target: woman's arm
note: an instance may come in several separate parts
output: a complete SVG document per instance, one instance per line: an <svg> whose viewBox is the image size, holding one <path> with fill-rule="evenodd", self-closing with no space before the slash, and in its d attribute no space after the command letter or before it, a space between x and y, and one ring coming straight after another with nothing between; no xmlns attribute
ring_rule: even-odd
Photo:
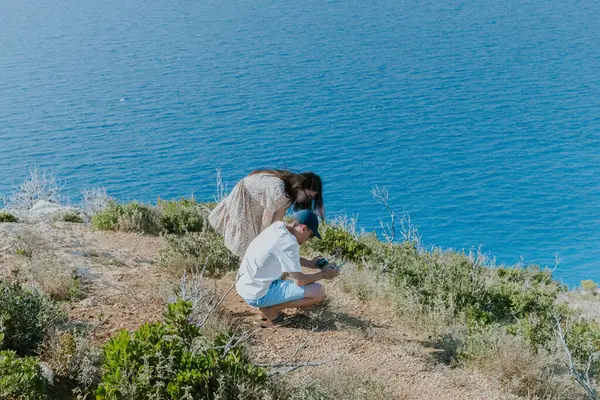
<svg viewBox="0 0 600 400"><path fill-rule="evenodd" d="M273 218L274 220L275 213L268 210L264 210L261 223L260 232L264 231L265 229L273 223Z"/></svg>
<svg viewBox="0 0 600 400"><path fill-rule="evenodd" d="M261 223L261 232L273 223L273 222L278 221L282 221L286 211L287 211L287 208L282 208L274 212L273 212L266 210L263 211L263 215Z"/></svg>
<svg viewBox="0 0 600 400"><path fill-rule="evenodd" d="M283 219L287 210L287 207L284 207L276 211L275 216L274 214L273 222L278 221L283 221Z"/></svg>

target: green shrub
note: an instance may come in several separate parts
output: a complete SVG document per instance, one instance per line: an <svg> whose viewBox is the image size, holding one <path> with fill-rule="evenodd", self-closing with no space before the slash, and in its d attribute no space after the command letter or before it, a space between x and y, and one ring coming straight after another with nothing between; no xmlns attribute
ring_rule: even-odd
<svg viewBox="0 0 600 400"><path fill-rule="evenodd" d="M581 369L585 369L588 359L591 355L600 351L600 324L596 322L583 320L573 322L566 333L566 340L572 354ZM594 369L591 373L597 373L600 362L596 357L593 364Z"/></svg>
<svg viewBox="0 0 600 400"><path fill-rule="evenodd" d="M319 229L322 239L314 239L306 242L305 247L314 252L330 255L335 255L353 261L360 261L363 257L371 254L371 250L367 245L360 241L357 237L340 226L328 224L322 224Z"/></svg>
<svg viewBox="0 0 600 400"><path fill-rule="evenodd" d="M102 211L94 215L91 220L92 226L97 229L102 230L110 230L115 231L119 229L119 220L123 212L123 206L120 205L115 201L110 200L106 208Z"/></svg>
<svg viewBox="0 0 600 400"><path fill-rule="evenodd" d="M23 400L41 400L46 399L46 393L47 381L42 375L36 358L30 357L19 358L14 351L0 351L0 399Z"/></svg>
<svg viewBox="0 0 600 400"><path fill-rule="evenodd" d="M7 222L11 223L15 223L18 222L18 218L11 214L7 212L0 212L0 223Z"/></svg>
<svg viewBox="0 0 600 400"><path fill-rule="evenodd" d="M437 250L421 254L411 242L393 246L387 261L387 269L399 286L411 288L421 304L428 306L441 303L454 309L456 313L464 313L473 324L514 323L520 318L536 316L548 319L552 316L554 302L558 294L564 287L552 281L550 273L535 266L524 268L504 268L490 269L474 264L467 256L457 253Z"/></svg>
<svg viewBox="0 0 600 400"><path fill-rule="evenodd" d="M221 335L211 342L207 343L196 326L188 322L192 311L191 303L181 301L174 304L170 304L164 322L143 325L133 333L122 331L105 346L104 375L97 391L97 399L233 399L237 398L252 399L263 399L261 392L266 387L268 377L262 369L254 367L240 348L225 349L229 336Z"/></svg>
<svg viewBox="0 0 600 400"><path fill-rule="evenodd" d="M557 311L554 303L559 293L565 290L564 286L552 280L551 273L534 265L523 268L489 268L474 262L465 254L437 249L426 252L410 242L389 244L381 242L371 235L363 235L359 241L370 249L366 258L366 267L387 274L393 283L413 301L409 306L433 315L443 309L452 313L454 319L463 318L475 335L479 327L495 324L501 324L515 334L523 335L533 346L544 346L553 336L553 316Z"/></svg>
<svg viewBox="0 0 600 400"><path fill-rule="evenodd" d="M162 213L162 226L166 233L181 234L192 232L202 232L208 213L202 206L196 202L194 198L189 199L182 199L178 201L166 201L159 199L157 205Z"/></svg>
<svg viewBox="0 0 600 400"><path fill-rule="evenodd" d="M46 296L38 292L22 288L18 282L6 282L0 281L0 330L4 335L4 339L0 344L0 350L6 349L15 351L20 355L32 355L36 353L47 331L57 322L64 318L64 313Z"/></svg>
<svg viewBox="0 0 600 400"><path fill-rule="evenodd" d="M105 210L93 216L91 221L94 228L101 230L105 230L146 233L155 235L159 234L162 230L160 215L154 208L135 202L124 204L119 204L114 201L110 201Z"/></svg>
<svg viewBox="0 0 600 400"><path fill-rule="evenodd" d="M80 213L76 211L70 211L72 212L61 213L63 214L58 214L54 220L61 221L75 223L83 223L84 221Z"/></svg>
<svg viewBox="0 0 600 400"><path fill-rule="evenodd" d="M208 208L207 209L212 211L212 210L220 203L212 201L214 202L208 202L202 203L204 207Z"/></svg>
<svg viewBox="0 0 600 400"><path fill-rule="evenodd" d="M598 283L597 283L592 280L581 280L580 284L583 290L587 292L592 294L596 294L598 287Z"/></svg>
<svg viewBox="0 0 600 400"><path fill-rule="evenodd" d="M240 260L227 249L224 245L222 236L212 232L203 232L199 233L191 233L183 236L173 235L166 235L167 246L161 251L160 258L160 263L165 267L175 272L179 275L192 267L197 266L203 267L206 262L206 272L207 276L220 276L225 272L231 270L236 270L239 266Z"/></svg>
<svg viewBox="0 0 600 400"><path fill-rule="evenodd" d="M82 395L88 394L96 389L100 381L101 376L100 369L102 362L102 352L100 347L91 343L85 336L85 332L77 332L74 328L67 331L57 329L49 335L48 339L44 343L40 357L51 369L63 387L67 386Z"/></svg>
<svg viewBox="0 0 600 400"><path fill-rule="evenodd" d="M378 275L383 274L404 294L397 299L407 304L396 306L412 314L429 315L433 318L442 312L449 322L456 321L467 324L467 328L476 336L481 328L499 324L506 330L527 340L534 348L547 345L553 336L555 314L563 315L555 303L559 293L566 290L565 286L553 280L550 272L534 265L516 268L491 268L474 261L465 254L435 248L430 251L425 251L412 242L398 243L383 243L373 234L354 235L341 224L323 226L322 232L323 240L312 240L303 248L328 255L337 255L358 262L358 270L365 268ZM363 285L360 295L364 298L372 297L365 291L372 290L369 286Z"/></svg>

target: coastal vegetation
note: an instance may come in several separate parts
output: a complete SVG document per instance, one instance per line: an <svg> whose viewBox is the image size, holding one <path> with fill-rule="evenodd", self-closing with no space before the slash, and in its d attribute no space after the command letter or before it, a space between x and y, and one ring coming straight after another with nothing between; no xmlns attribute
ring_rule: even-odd
<svg viewBox="0 0 600 400"><path fill-rule="evenodd" d="M156 206L133 202L125 204L121 204L112 199L107 202L106 206L92 217L91 222L93 227L100 230L106 230L143 233L153 235L164 233L179 235L195 232L201 232L209 226L206 220L208 206L199 203L193 198L167 201L159 198Z"/></svg>
<svg viewBox="0 0 600 400"><path fill-rule="evenodd" d="M84 223L83 217L82 216L80 212L74 211L68 211L70 212L65 212L57 215L55 219L55 220L60 221L75 223Z"/></svg>
<svg viewBox="0 0 600 400"><path fill-rule="evenodd" d="M12 213L4 212L0 212L0 223L5 222L10 222L14 223L18 222L18 218L11 214Z"/></svg>
<svg viewBox="0 0 600 400"><path fill-rule="evenodd" d="M200 203L196 199L158 200L156 205L135 202L123 204L107 196L103 189L93 189L78 212L69 211L96 230L131 232L153 236L162 242L156 261L158 271L179 281L178 291L172 291L162 317L128 330L111 331L109 338L92 341L92 332L106 321L99 315L97 326L68 315L69 306L85 297L86 288L75 268L39 233L26 226L6 247L0 235L0 249L23 262L0 275L0 397L17 399L74 398L118 399L122 398L193 399L391 399L386 383L345 371L294 384L281 378L281 366L290 367L290 363L267 365L258 363L251 357L252 335L220 312L225 294L205 280L222 277L238 268L240 260L225 249L220 236L211 230L206 219L214 203ZM349 218L334 219L322 226L322 240L311 240L301 247L305 256L322 254L334 261L347 261L338 282L341 290L364 304L385 308L416 333L424 345L435 349L431 362L457 369L473 370L498 380L512 399L597 399L597 379L600 373L600 321L574 305L568 296L576 294L587 301L596 301L597 283L582 280L580 290L572 291L552 277L551 270L535 265L498 266L479 250L461 252L423 246L419 235L406 216L399 220L387 205L382 189L376 190L389 212L390 223L383 225L383 236L356 231L356 221ZM313 324L328 323L335 315L328 307L306 314ZM59 212L51 223L80 222ZM20 202L33 196L17 195ZM90 229L80 223L72 229ZM37 179L48 176L37 172Z"/></svg>

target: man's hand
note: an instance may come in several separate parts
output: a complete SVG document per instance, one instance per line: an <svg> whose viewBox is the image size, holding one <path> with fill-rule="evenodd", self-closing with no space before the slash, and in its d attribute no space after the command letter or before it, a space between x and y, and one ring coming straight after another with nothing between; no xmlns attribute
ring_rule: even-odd
<svg viewBox="0 0 600 400"><path fill-rule="evenodd" d="M308 268L313 269L318 269L318 266L317 268L316 264L319 260L323 258L322 256L317 256L310 260L305 259L301 257L300 260L301 265Z"/></svg>
<svg viewBox="0 0 600 400"><path fill-rule="evenodd" d="M340 270L338 268L330 266L328 266L322 269L324 279L330 280L338 276L340 272Z"/></svg>
<svg viewBox="0 0 600 400"><path fill-rule="evenodd" d="M323 256L317 256L310 260L310 262L313 268L317 268L316 264L317 264L318 261L324 258Z"/></svg>

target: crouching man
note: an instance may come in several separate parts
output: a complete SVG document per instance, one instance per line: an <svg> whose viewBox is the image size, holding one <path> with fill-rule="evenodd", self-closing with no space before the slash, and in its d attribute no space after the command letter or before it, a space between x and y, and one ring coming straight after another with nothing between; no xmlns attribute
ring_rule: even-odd
<svg viewBox="0 0 600 400"><path fill-rule="evenodd" d="M280 311L290 308L306 308L323 301L326 295L324 287L316 282L322 279L332 279L340 274L336 267L327 267L312 274L303 274L301 266L319 270L315 263L320 259L307 260L299 256L299 248L301 244L314 236L321 238L318 229L319 222L317 216L309 210L303 210L293 214L293 221L289 224L279 221L273 223L257 236L250 244L242 260L236 284L237 293L251 306L255 307L272 323L282 323L284 316ZM292 280L285 280L281 279L283 273L288 273Z"/></svg>

